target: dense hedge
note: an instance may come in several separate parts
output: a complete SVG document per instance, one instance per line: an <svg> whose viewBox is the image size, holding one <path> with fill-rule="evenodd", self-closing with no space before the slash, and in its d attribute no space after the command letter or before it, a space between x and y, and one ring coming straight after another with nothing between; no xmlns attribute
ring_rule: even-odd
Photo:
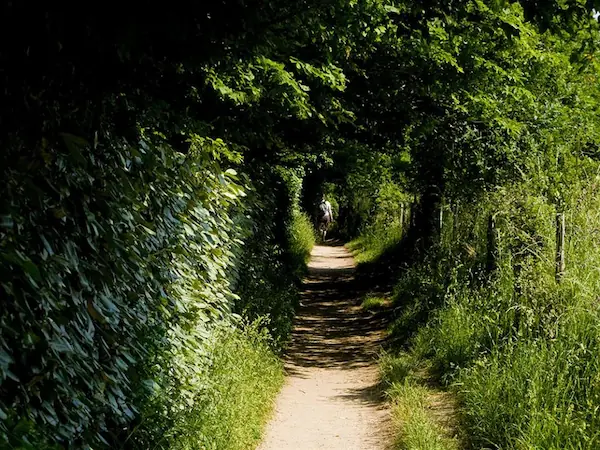
<svg viewBox="0 0 600 450"><path fill-rule="evenodd" d="M2 99L2 152L0 168L0 299L0 446L35 448L58 445L74 448L162 445L164 449L174 445L185 419L180 414L216 394L207 384L207 368L218 361L212 331L239 323L238 311L256 319L269 314L269 326L278 342L284 342L290 327L297 282L287 241L294 203L281 170L257 160L247 150L245 172L237 174L244 157L234 141L240 131L218 133L207 120L232 120L235 93L224 88L222 76L230 69L209 70L210 55L181 69L184 57L175 50L183 35L206 43L227 30L198 31L196 21L203 21L207 11L218 14L219 5L209 6L189 22L175 13L165 18L165 29L145 34L123 18L114 24L114 35L105 31L98 17L71 12L82 20L65 29L62 15L40 8L29 11L22 5L5 5L1 21L9 28L22 26L1 57L8 70L2 73L6 86ZM272 88L294 89L295 79L259 78L256 85L266 93ZM286 74L283 66L266 63L258 72ZM295 115L299 108L291 102L280 107L276 114ZM258 360L272 367L267 356Z"/></svg>
<svg viewBox="0 0 600 450"><path fill-rule="evenodd" d="M62 154L48 150L48 162L30 177L9 173L9 182L3 199L10 207L2 232L2 287L5 306L2 310L2 396L5 432L16 442L29 433L29 420L51 441L107 440L105 432L136 418L140 401L155 389L167 390L174 406L180 404L198 369L206 365L209 357L201 347L215 323L229 316L235 297L229 287L243 229L233 221L244 212L238 200L244 191L234 171L224 171L208 156L215 144L207 140L194 140L187 155L176 152L160 139L142 138L139 152L124 145L92 145L67 140ZM183 358L191 352L194 358Z"/></svg>

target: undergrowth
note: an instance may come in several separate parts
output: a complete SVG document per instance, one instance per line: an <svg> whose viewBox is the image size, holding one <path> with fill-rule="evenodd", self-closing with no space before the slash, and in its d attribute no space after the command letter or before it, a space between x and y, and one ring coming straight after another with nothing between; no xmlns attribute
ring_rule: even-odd
<svg viewBox="0 0 600 450"><path fill-rule="evenodd" d="M258 189L250 192L245 199L250 203L256 203L262 206L239 216L235 219L249 232L241 233L240 245L232 250L235 261L222 276L227 278L232 300L231 309L207 331L193 326L174 328L166 337L171 352L157 355L152 366L154 371L153 382L148 382L154 394L139 415L140 420L113 440L120 443L112 448L195 449L225 449L230 450L250 448L259 442L264 424L272 408L274 399L283 380L283 370L278 356L290 334L295 306L298 301L297 285L304 256L296 264L292 264L290 256L299 250L288 238L298 233L292 185L280 194L279 200L262 190L263 185L258 185ZM264 212L277 210L281 213L272 218ZM191 291L190 296L199 294L195 291Z"/></svg>
<svg viewBox="0 0 600 450"><path fill-rule="evenodd" d="M260 441L263 427L271 411L274 399L283 381L283 370L281 362L272 350L271 338L263 324L258 321L250 325L224 326L214 333L205 350L210 357L210 364L203 367L187 385L182 387L186 392L187 403L175 402L168 415L168 427L159 440L151 443L156 448L167 448L177 450L208 449L243 449L252 448ZM163 397L170 393L159 391L149 409L150 414L158 405L170 403ZM138 436L134 433L130 440L139 444L146 441L144 436ZM160 417L149 416L146 420L165 420ZM161 426L157 424L149 428L154 429Z"/></svg>
<svg viewBox="0 0 600 450"><path fill-rule="evenodd" d="M306 213L302 211L293 211L288 228L288 241L289 251L291 256L293 272L299 275L303 275L313 247L316 240L315 231L310 219Z"/></svg>
<svg viewBox="0 0 600 450"><path fill-rule="evenodd" d="M456 450L460 449L458 439L452 436L454 431L449 425L443 425L441 420L433 416L432 411L435 407L436 390L427 385L415 364L415 360L408 355L384 353L380 359L380 364L382 379L386 387L386 392L392 402L392 411L396 432L394 443L394 448L400 450Z"/></svg>
<svg viewBox="0 0 600 450"><path fill-rule="evenodd" d="M403 271L394 291L395 320L391 327L393 341L407 351L412 363L407 365L404 356L389 356L386 365L402 375L402 383L397 383L390 393L395 403L419 406L419 396L410 379L423 364L428 365L435 379L458 397L461 410L461 424L469 438L471 448L530 449L594 449L600 447L600 418L597 413L600 403L600 328L597 300L600 294L600 248L593 235L600 225L600 204L592 189L584 183L573 186L564 204L568 227L566 250L567 269L560 283L555 280L555 207L541 195L533 196L531 186L516 186L481 200L476 204L462 204L447 214L444 229L437 243L424 258ZM490 214L495 215L498 234L495 267L490 269L488 263L487 227ZM403 433L411 432L413 420L424 426L428 419L407 412L400 406ZM431 448L412 444L414 448Z"/></svg>
<svg viewBox="0 0 600 450"><path fill-rule="evenodd" d="M355 259L358 264L365 264L375 262L388 251L400 243L409 223L409 209L400 206L407 200L407 196L394 182L384 181L378 189L377 193L371 198L359 189L355 190L352 206L354 209L351 216L362 231L348 244L348 248L354 253Z"/></svg>
<svg viewBox="0 0 600 450"><path fill-rule="evenodd" d="M378 221L370 225L366 226L365 230L357 237L348 243L347 247L353 254L358 265L365 264L374 263L390 250L396 247L401 241L406 229L406 224L402 224L399 219L386 222L384 220Z"/></svg>
<svg viewBox="0 0 600 450"><path fill-rule="evenodd" d="M348 245L348 249L353 252L357 264L364 264L374 262L384 254L387 249L394 246L400 242L402 237L402 227L398 224L390 224L392 226L379 229L374 227L369 227L362 235L351 241Z"/></svg>
<svg viewBox="0 0 600 450"><path fill-rule="evenodd" d="M236 450L251 448L259 442L262 435L262 430L272 408L274 399L283 382L283 370L281 362L272 352L266 330L255 326L225 330L217 336L210 350L214 357L213 363L205 375L206 390L211 394L201 403L202 407L195 406L194 412L180 425L181 439L176 442L172 449L188 450L199 448Z"/></svg>

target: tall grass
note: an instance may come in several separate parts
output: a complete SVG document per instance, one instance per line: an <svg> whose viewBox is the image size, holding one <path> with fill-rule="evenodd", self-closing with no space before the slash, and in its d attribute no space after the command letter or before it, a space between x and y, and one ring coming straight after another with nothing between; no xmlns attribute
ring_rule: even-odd
<svg viewBox="0 0 600 450"><path fill-rule="evenodd" d="M439 243L423 261L403 273L397 285L394 299L398 317L391 329L399 342L409 347L413 359L429 362L437 377L459 396L466 429L474 448L528 449L600 449L600 323L598 299L600 295L600 241L596 238L600 225L600 200L594 192L594 180L572 185L563 204L567 219L566 272L560 284L554 278L555 250L554 205L529 185L515 186L481 199L476 203L456 205L447 216ZM492 273L486 269L488 216L495 215L498 230L497 267Z"/></svg>
<svg viewBox="0 0 600 450"><path fill-rule="evenodd" d="M390 306L390 303L388 299L384 297L372 294L368 294L361 303L361 308L365 311L375 311L383 309Z"/></svg>
<svg viewBox="0 0 600 450"><path fill-rule="evenodd" d="M206 375L207 390L210 394L183 424L182 435L186 434L186 439L179 440L173 448L184 450L200 448L229 449L233 450L253 448L260 440L264 424L272 408L274 399L283 381L282 365L269 346L266 331L261 331L256 325L247 328L224 330L215 340L211 349L214 356L213 363Z"/></svg>
<svg viewBox="0 0 600 450"><path fill-rule="evenodd" d="M452 430L442 425L440 420L435 417L432 413L437 392L425 384L417 372L416 360L409 355L403 354L392 355L384 352L380 360L382 379L387 386L386 391L392 402L392 410L396 431L394 443L394 448L400 450L459 450L459 440L451 436Z"/></svg>
<svg viewBox="0 0 600 450"><path fill-rule="evenodd" d="M205 350L211 362L179 389L185 393L184 397L172 403L174 407L166 414L168 423L158 424L165 430L159 441L147 442L147 448L167 448L175 450L215 449L237 450L254 448L261 439L262 431L272 409L275 398L283 382L283 365L272 349L270 336L259 320L252 325L224 326L215 332ZM157 392L155 405L168 404L168 400L161 398L169 393ZM142 442L146 437L133 435L131 441ZM155 420L165 420L161 414ZM154 420L150 414L147 420Z"/></svg>
<svg viewBox="0 0 600 450"><path fill-rule="evenodd" d="M403 227L399 220L395 220L388 223L378 222L368 226L360 236L348 243L348 249L354 253L357 264L363 264L373 262L379 258L389 249L394 247L401 241L403 234Z"/></svg>
<svg viewBox="0 0 600 450"><path fill-rule="evenodd" d="M361 230L360 234L348 244L348 248L354 252L355 259L358 264L364 264L374 262L390 249L395 247L401 240L406 230L409 211L407 207L405 216L400 214L400 205L408 200L408 197L399 186L389 180L379 186L376 194L368 202L364 200L370 196L362 188L353 194L358 206L364 204L355 214L360 215Z"/></svg>

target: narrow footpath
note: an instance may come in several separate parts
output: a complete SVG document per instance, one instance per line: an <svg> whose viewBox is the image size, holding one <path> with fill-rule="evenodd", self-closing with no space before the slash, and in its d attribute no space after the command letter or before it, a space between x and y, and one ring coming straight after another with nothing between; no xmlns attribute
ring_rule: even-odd
<svg viewBox="0 0 600 450"><path fill-rule="evenodd" d="M378 387L378 371L375 359L384 337L384 324L371 315L360 310L361 292L354 277L354 260L343 246L316 246L313 250L302 298L303 306L299 309L292 338L285 361L287 377L286 382L277 400L275 412L259 450L307 449L384 450L392 443L390 414Z"/></svg>

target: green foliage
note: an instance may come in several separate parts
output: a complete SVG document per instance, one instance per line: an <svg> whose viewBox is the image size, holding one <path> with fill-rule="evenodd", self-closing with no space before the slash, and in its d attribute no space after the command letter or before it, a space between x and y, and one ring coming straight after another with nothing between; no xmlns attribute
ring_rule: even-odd
<svg viewBox="0 0 600 450"><path fill-rule="evenodd" d="M355 257L358 264L373 262L382 256L384 252L400 243L408 227L410 210L407 200L408 196L395 184L391 182L386 182L377 187L377 194L367 212L363 213L360 221L363 225L361 234L355 239L349 243L349 248L356 252Z"/></svg>
<svg viewBox="0 0 600 450"><path fill-rule="evenodd" d="M217 359L213 336L242 316L263 322L273 335L272 347L280 347L290 331L297 282L314 239L309 219L298 210L303 177L321 171L340 186L331 193L339 210L339 232L357 240L364 261L373 260L407 236L413 240L420 264L406 271L397 289L398 304L405 306L399 331L431 319L430 325L415 339L426 356L429 341L441 346L435 365L451 379L462 376L456 367L469 367L476 361L509 352L521 338L525 347L556 338L547 331L562 325L571 304L590 310L597 295L595 225L595 179L581 175L595 172L598 143L598 63L594 53L599 29L590 12L597 2L555 1L541 7L529 0L482 2L345 1L267 2L227 0L143 11L99 12L91 16L83 5L71 8L67 27L64 15L30 2L11 2L1 7L2 51L0 200L0 443L13 447L113 448L154 445L177 446L174 436L210 408L237 413L220 403L215 386L202 387L199 379ZM559 208L568 212L572 232L567 253L572 262L561 287L552 284L553 232L550 217ZM488 213L497 213L502 235L498 273L491 282L485 271L485 232ZM398 203L417 199L410 237L398 212ZM455 207L440 237L435 230L435 215L443 205ZM514 428L496 435L503 442L517 442ZM272 366L267 357L257 357L257 373ZM263 344L248 338L260 355ZM564 427L566 444L574 434Z"/></svg>
<svg viewBox="0 0 600 450"><path fill-rule="evenodd" d="M14 299L3 308L1 321L6 332L2 333L3 362L1 377L4 392L2 410L11 412L4 431L19 442L20 420L34 420L49 440L68 441L78 436L101 443L112 424L130 421L137 415L135 397L143 396L147 380L160 379L147 358L203 336L228 310L232 295L228 291L224 269L233 262L230 250L236 234L226 210L236 205L241 190L232 171L220 171L208 156L213 144L208 141L194 141L187 156L174 151L159 138L143 137L138 151L116 143L95 147L69 138L63 147L47 148L49 161L29 178L9 177L5 201L10 207L10 226L3 229L2 250L2 295ZM23 215L33 201L40 206ZM93 195L94 188L101 188L102 195ZM37 397L39 403L26 400Z"/></svg>
<svg viewBox="0 0 600 450"><path fill-rule="evenodd" d="M480 361L461 376L466 415L465 419L475 438L475 443L494 443L511 448L546 448L550 449L573 448L594 448L598 446L598 419L595 413L599 397L596 380L599 372L597 353L598 347L596 314L587 316L580 314L577 318L578 333L573 330L566 331L554 341L536 340L517 343L499 353L495 352Z"/></svg>
<svg viewBox="0 0 600 450"><path fill-rule="evenodd" d="M428 450L455 450L459 448L458 443L453 439L447 437L445 430L428 414L429 402L427 397L429 393L426 388L408 383L395 383L388 393L393 398L393 412L402 432L397 438L395 447L399 450L419 449Z"/></svg>
<svg viewBox="0 0 600 450"><path fill-rule="evenodd" d="M253 304L247 316L254 318L269 313L269 326L278 341L285 339L290 329L296 291L291 267L285 265L284 251L254 255L252 250L264 244L264 251L277 247L273 230L243 217L246 208L253 207L253 214L264 217L265 205L249 204L244 209L238 200L246 195L234 170L222 171L212 157L219 144L207 139L192 139L188 155L179 154L160 140L145 139L135 167L122 166L120 157L100 163L111 155L107 147L99 157L88 148L87 170L97 164L96 178L111 186L100 203L92 197L83 206L70 197L77 191L88 189L92 179L68 172L60 158L46 170L47 183L70 186L63 199L45 200L54 193L37 192L50 209L33 212L28 221L16 215L6 216L11 224L3 232L3 291L21 299L3 310L2 322L12 332L3 334L2 389L14 389L2 407L7 440L16 448L29 440L32 448L42 448L47 443L81 440L120 447L126 442L139 448L185 448L198 440L212 445L212 433L197 424L224 419L224 410L231 412L225 430L233 429L239 415L254 410L253 420L244 421L247 435L231 436L232 448L239 448L250 434L255 441L270 399L281 376L265 340L243 335L234 344L247 352L247 365L239 377L212 383L219 373L208 370L220 364L219 347L213 344L223 324L232 321L231 307L235 301ZM253 397L244 405L236 396L219 397L224 388ZM242 270L262 255L256 269L262 279L258 280ZM35 259L24 258L32 242L40 242ZM264 301L279 300L266 311L257 301L264 296ZM31 194L9 198L13 205L31 198ZM33 396L40 399L40 406L23 400ZM53 217L47 222L38 222L45 214ZM234 413L234 404L246 409ZM246 250L241 239L253 245Z"/></svg>
<svg viewBox="0 0 600 450"><path fill-rule="evenodd" d="M426 386L415 374L415 359L405 354L393 355L385 352L380 359L380 364L383 381L387 387L386 392L392 403L392 409L397 431L394 448L401 450L419 449L436 450L454 450L460 448L458 440L449 436L450 430L440 424L440 417L436 418L432 413L433 404L440 402L434 398L440 395L431 388Z"/></svg>
<svg viewBox="0 0 600 450"><path fill-rule="evenodd" d="M211 339L221 326L237 321L234 309L253 319L266 315L278 346L289 332L298 266L290 266L285 225L298 201L273 174L276 167L261 161L265 150L278 161L297 143L287 132L310 121L312 129L342 118L345 113L335 98L346 83L344 75L323 51L331 46L332 37L319 41L309 61L295 55L296 42L313 42L295 23L316 24L320 13L274 5L268 14L237 2L210 2L183 9L173 6L168 14L148 12L143 22L123 11L107 32L108 17L73 8L67 28L63 16L47 9L13 4L2 6L2 30L20 30L10 41L3 39L2 62L9 70L3 73L1 162L0 291L0 446L93 448L151 447L170 437L194 406L213 399L211 389L200 386L198 378L215 360ZM273 47L273 36L280 35L278 16L287 11L289 33ZM278 218L267 229L259 218Z"/></svg>
<svg viewBox="0 0 600 450"><path fill-rule="evenodd" d="M310 219L306 213L298 211L292 213L288 227L288 234L289 250L294 271L298 276L303 275L313 247L316 239L315 234L315 230Z"/></svg>
<svg viewBox="0 0 600 450"><path fill-rule="evenodd" d="M461 319L447 317L435 329L443 328L445 322L453 322L452 329L463 328L467 319L475 330L469 347L461 346L462 361L455 361L454 356L447 357L448 363L467 368L458 374L465 404L466 420L478 442L493 442L506 447L523 448L595 448L598 444L596 410L599 398L595 387L600 368L596 349L599 345L597 329L598 315L595 305L599 287L597 271L593 266L599 262L593 231L598 225L596 214L597 196L588 192L590 181L582 182L583 189L572 185L571 196L578 201L569 202L570 232L567 253L568 266L575 272L568 273L562 284L556 285L552 279L553 263L552 244L545 257L543 250L544 239L553 242L552 220L542 220L535 210L525 213L535 228L521 228L521 235L529 241L526 249L533 261L524 261L523 250L517 260L518 276L507 274L500 278L495 292L488 292L485 303L474 302L466 292L457 298L460 303L478 304ZM439 343L448 336L436 338L435 343ZM495 426L488 426L488 420L494 420ZM503 267L501 273L511 268Z"/></svg>
<svg viewBox="0 0 600 450"><path fill-rule="evenodd" d="M207 372L203 388L210 392L209 396L202 401L178 428L183 438L176 440L172 448L179 449L204 447L211 448L245 449L257 444L262 436L263 427L270 414L276 394L283 383L283 367L279 359L273 354L269 334L262 324L256 323L241 330L233 330L215 335L213 344L209 351L215 358ZM198 434L198 440L192 435L191 430Z"/></svg>
<svg viewBox="0 0 600 450"><path fill-rule="evenodd" d="M561 284L554 280L555 246L554 209L543 196L535 196L531 183L504 189L472 204L463 204L451 209L437 247L433 248L427 257L403 273L395 289L395 303L399 315L391 329L398 342L410 342L410 355L401 358L390 357L382 362L386 379L411 380L427 360L439 378L459 394L463 407L464 425L470 435L473 447L490 446L501 448L593 448L598 445L596 411L598 402L597 379L600 373L598 350L598 312L596 306L600 285L596 267L600 262L593 230L598 228L598 198L595 192L595 177L572 184L565 205L570 224L566 250L567 270ZM487 264L487 216L495 214L498 231L497 268L489 274Z"/></svg>
<svg viewBox="0 0 600 450"><path fill-rule="evenodd" d="M313 230L305 214L299 210L298 203L299 194L298 187L300 180L294 175L280 168L277 172L269 175L266 180L255 179L255 189L249 192L245 204L253 206L250 212L250 223L245 225L248 235L244 240L244 248L236 271L241 275L234 288L239 297L235 303L235 310L243 316L251 320L262 320L266 322L276 349L280 350L290 335L295 308L299 301L297 285L306 268L306 263L314 242ZM282 188L274 193L272 187L281 182Z"/></svg>
<svg viewBox="0 0 600 450"><path fill-rule="evenodd" d="M365 311L375 311L389 306L389 302L386 298L372 294L368 294L363 300L361 304L361 308Z"/></svg>
<svg viewBox="0 0 600 450"><path fill-rule="evenodd" d="M168 421L169 426L162 435L153 435L157 424L143 425L129 437L138 448L194 449L198 448L217 449L246 449L260 442L263 427L270 413L275 396L284 381L282 364L272 351L270 338L264 324L257 322L251 325L237 327L225 326L214 331L204 350L210 358L210 363L199 368L188 388L191 398L189 403L177 403L177 407L170 409L167 418L156 414L172 401L164 397L172 393L165 391L157 391L152 402L148 407L146 421ZM146 436L145 431L153 432ZM190 353L191 358L198 356Z"/></svg>
<svg viewBox="0 0 600 450"><path fill-rule="evenodd" d="M348 145L336 155L346 172L340 194L360 218L350 220L348 228L359 235L354 245L363 261L387 264L387 253L401 252L411 260L403 266L395 290L396 321L391 328L395 343L410 344L412 359L428 359L441 380L456 388L465 406L466 426L475 447L522 448L592 448L597 445L594 432L596 400L586 386L595 386L597 357L580 357L581 346L595 348L595 327L592 320L574 319L586 310L595 316L594 298L598 298L597 246L593 241L597 200L592 192L598 164L589 160L599 143L596 80L598 69L594 62L580 66L578 52L586 52L587 36L597 36L597 25L591 22L584 32L560 26L562 32L540 34L536 23L528 23L519 3L469 2L431 5L423 10L417 3L400 1L388 6L392 23L371 57L368 82L348 85L357 104L378 105L357 119L372 140L359 147ZM369 220L385 209L375 202L384 183L393 183L397 191L415 194L413 226L401 234L393 228L369 226ZM555 237L554 214L563 210L569 218L567 252L568 270L560 286L554 280ZM488 225L491 214L497 225L498 248L493 249L495 271L489 271ZM400 207L381 215L387 223L401 217ZM407 376L419 369L413 364L396 369ZM409 155L401 166L387 155ZM443 228L439 233L440 209L443 213ZM581 321L582 326L575 334L573 324ZM398 399L410 393L397 391ZM389 176L391 167L400 173ZM380 271L392 271L386 264Z"/></svg>

